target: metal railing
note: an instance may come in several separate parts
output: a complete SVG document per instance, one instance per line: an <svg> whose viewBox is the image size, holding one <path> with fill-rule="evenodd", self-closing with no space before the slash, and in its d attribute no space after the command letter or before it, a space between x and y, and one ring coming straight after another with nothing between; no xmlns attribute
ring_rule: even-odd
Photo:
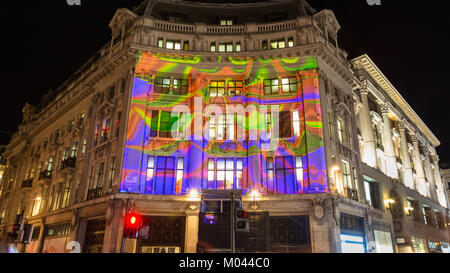
<svg viewBox="0 0 450 273"><path fill-rule="evenodd" d="M101 187L97 187L99 188L96 188L88 190L87 198L87 202L88 201L99 198L100 197L101 197L103 192Z"/></svg>
<svg viewBox="0 0 450 273"><path fill-rule="evenodd" d="M358 191L347 187L346 189L345 187L345 193L347 198L357 201L359 201L358 195Z"/></svg>

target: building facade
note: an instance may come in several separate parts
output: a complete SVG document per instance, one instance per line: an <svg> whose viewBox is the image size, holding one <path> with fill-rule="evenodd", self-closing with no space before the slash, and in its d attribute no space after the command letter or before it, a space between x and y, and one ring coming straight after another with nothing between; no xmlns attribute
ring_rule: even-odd
<svg viewBox="0 0 450 273"><path fill-rule="evenodd" d="M448 229L449 218L448 203L435 149L439 142L367 55L349 61L337 42L339 24L331 10L316 11L303 0L272 0L243 4L227 4L174 0L148 0L133 10L119 9L111 20L112 40L58 89L47 94L39 106L25 105L23 121L4 154L7 161L0 192L0 235L7 237L17 215L22 212L34 229L31 244L21 247L24 252L66 252L78 241L81 252L187 252L220 251L220 247L211 247L210 235L219 232L202 204L202 194L208 190L242 190L242 206L252 215L251 230L242 240L256 242L241 244L240 251L295 252L416 252L447 251L450 240ZM123 239L124 220L130 208L140 213L145 226L149 226L149 237L144 239Z"/></svg>

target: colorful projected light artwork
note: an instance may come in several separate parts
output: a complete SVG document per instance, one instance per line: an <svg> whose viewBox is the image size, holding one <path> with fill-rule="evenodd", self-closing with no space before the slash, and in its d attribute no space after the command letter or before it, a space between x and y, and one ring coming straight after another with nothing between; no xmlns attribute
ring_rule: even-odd
<svg viewBox="0 0 450 273"><path fill-rule="evenodd" d="M147 52L138 55L133 83L120 191L145 194L183 195L194 189L200 191L204 189L242 189L244 194L252 190L257 190L263 194L300 194L328 192L319 87L317 62L315 58L275 58L271 59L239 58L221 58L204 60L201 56L166 55Z"/></svg>

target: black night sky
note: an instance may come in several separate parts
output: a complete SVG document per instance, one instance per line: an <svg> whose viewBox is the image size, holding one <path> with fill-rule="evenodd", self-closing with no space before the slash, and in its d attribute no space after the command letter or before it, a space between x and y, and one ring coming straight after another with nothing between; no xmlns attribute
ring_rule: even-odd
<svg viewBox="0 0 450 273"><path fill-rule="evenodd" d="M438 150L442 162L450 162L449 114L450 100L446 86L450 75L450 51L448 47L449 30L448 11L450 7L450 1L433 1L381 0L382 6L369 6L366 0L309 0L310 5L319 10L326 8L333 10L342 27L339 44L348 52L351 58L367 53L439 139L442 143ZM133 8L143 0L81 0L82 7L69 7L65 0L55 1L30 1L26 3L14 1L2 1L2 45L6 46L2 60L3 72L1 106L0 144L7 144L10 139L9 133L15 132L22 117L22 109L25 103L39 104L40 98L51 88L55 89L61 84L110 39L110 30L108 24L118 7Z"/></svg>

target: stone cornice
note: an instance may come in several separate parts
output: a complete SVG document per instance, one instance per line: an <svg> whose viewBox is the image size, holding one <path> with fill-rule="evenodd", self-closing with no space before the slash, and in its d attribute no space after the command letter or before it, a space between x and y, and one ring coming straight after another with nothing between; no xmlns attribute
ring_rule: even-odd
<svg viewBox="0 0 450 273"><path fill-rule="evenodd" d="M352 60L355 67L362 68L366 70L386 92L397 105L400 106L403 111L417 126L427 137L433 144L435 146L439 146L440 142L437 138L425 124L411 107L381 71L370 58L368 55L365 54Z"/></svg>

